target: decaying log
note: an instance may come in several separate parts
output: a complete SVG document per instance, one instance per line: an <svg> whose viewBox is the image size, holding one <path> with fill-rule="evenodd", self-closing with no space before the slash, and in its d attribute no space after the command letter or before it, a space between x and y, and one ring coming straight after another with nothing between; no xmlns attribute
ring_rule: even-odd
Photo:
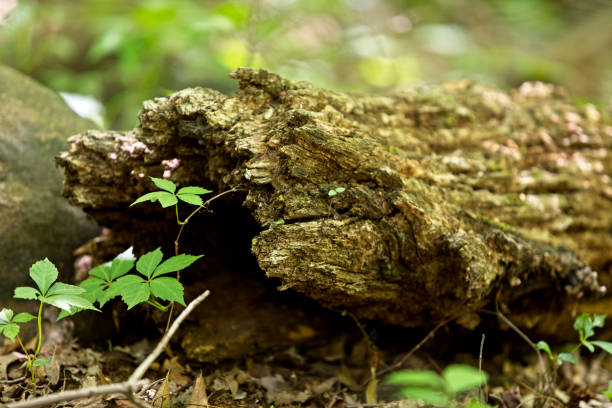
<svg viewBox="0 0 612 408"><path fill-rule="evenodd" d="M420 86L379 96L346 94L284 79L263 70L239 69L231 75L240 82L234 98L209 89L193 88L143 103L139 128L126 132L89 131L72 137L70 151L57 158L66 175L64 194L72 203L83 208L111 232L107 242L122 244L152 242L152 232L165 231L158 209L126 209L135 198L155 188L146 176L168 177L180 186L199 185L219 192L238 187L233 204L243 203L257 222L261 230L233 231L234 235L253 234L251 250L266 276L280 279L280 288L300 292L328 307L346 309L360 317L405 326L431 324L466 310L475 310L495 301L506 303L536 294L547 303L604 291L602 284L610 283L612 259L612 199L611 170L612 128L595 106L576 107L559 87L530 82L509 93L468 81ZM213 233L200 223L192 240Z"/></svg>

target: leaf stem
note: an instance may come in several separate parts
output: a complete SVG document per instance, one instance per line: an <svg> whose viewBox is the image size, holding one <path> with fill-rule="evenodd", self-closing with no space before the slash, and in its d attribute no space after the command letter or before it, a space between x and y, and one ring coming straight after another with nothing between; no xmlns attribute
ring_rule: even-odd
<svg viewBox="0 0 612 408"><path fill-rule="evenodd" d="M42 343L42 313L44 301L40 301L40 305L39 310L37 321L38 337L38 342L36 350L34 354L34 358L35 360L37 356L40 351Z"/></svg>
<svg viewBox="0 0 612 408"><path fill-rule="evenodd" d="M234 187L230 189L220 193L211 198L198 207L181 223L178 216L178 203L176 206L177 221L180 226L180 228L174 243L175 251L175 256L179 256L179 241L185 226L194 215L198 213L201 209L206 207L213 201L227 194L234 192L241 191L242 189ZM173 301L169 304L170 310L168 316L165 332L168 332L172 318L174 305ZM180 271L177 271L176 279L180 282Z"/></svg>
<svg viewBox="0 0 612 408"><path fill-rule="evenodd" d="M33 361L29 353L23 343L18 334L16 337L20 346L24 352L27 360L29 369L30 369L33 383L35 383L35 379L33 365Z"/></svg>

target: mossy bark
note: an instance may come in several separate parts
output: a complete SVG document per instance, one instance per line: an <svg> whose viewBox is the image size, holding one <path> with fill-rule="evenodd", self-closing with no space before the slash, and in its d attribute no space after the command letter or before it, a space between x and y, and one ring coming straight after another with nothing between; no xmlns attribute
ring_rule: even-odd
<svg viewBox="0 0 612 408"><path fill-rule="evenodd" d="M262 70L239 69L231 75L240 82L234 98L203 88L188 89L143 103L139 127L129 132L87 132L71 138L71 150L57 159L66 173L65 195L113 232L106 241L120 243L151 239L151 232L165 229L155 210L125 211L135 198L153 188L146 176L168 177L180 185L199 185L221 192L237 186L240 200L261 227L252 240L251 249L265 275L280 279L280 288L298 291L328 307L347 309L357 316L405 326L427 325L495 302L506 304L537 294L552 306L602 291L601 282L609 283L612 260L612 187L610 183L612 127L594 106L576 107L561 89L540 83L526 84L509 93L468 81L421 86L377 96L347 94L292 81ZM340 187L346 190L331 196L329 192Z"/></svg>

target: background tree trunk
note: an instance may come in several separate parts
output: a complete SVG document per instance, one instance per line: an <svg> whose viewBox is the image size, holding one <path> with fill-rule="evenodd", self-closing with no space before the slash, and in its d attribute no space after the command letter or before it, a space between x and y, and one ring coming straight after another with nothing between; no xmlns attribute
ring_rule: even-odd
<svg viewBox="0 0 612 408"><path fill-rule="evenodd" d="M612 187L610 183L612 128L595 106L576 107L561 89L541 83L528 83L509 93L468 81L420 86L379 96L346 94L291 81L262 70L239 69L232 74L241 87L233 98L209 89L194 88L143 103L139 127L129 132L91 131L72 137L70 151L57 158L66 175L64 194L111 231L84 249L102 258L114 255L132 242L149 249L175 229L154 206L127 209L135 198L155 188L146 176L168 177L181 186L198 185L220 192L236 187L241 190L225 203L229 222L220 232L201 222L195 228L187 245L193 247L220 234L252 239L251 250L266 275L280 280L280 288L298 291L328 307L346 309L359 317L404 326L428 325L461 314L466 327L478 323L469 313L494 302L512 315L534 326L535 310L554 311L576 299L603 292L602 284L609 284L612 261ZM239 213L242 203L259 226L242 228L249 220ZM339 187L346 189L334 195L329 193Z"/></svg>

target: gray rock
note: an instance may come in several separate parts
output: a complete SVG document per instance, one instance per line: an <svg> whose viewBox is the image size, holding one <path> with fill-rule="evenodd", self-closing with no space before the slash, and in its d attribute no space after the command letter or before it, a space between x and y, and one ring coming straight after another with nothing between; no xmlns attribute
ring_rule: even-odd
<svg viewBox="0 0 612 408"><path fill-rule="evenodd" d="M28 272L30 266L36 261L47 257L59 268L61 280L68 281L72 279L74 258L72 251L97 234L98 228L92 220L87 219L81 210L70 205L61 195L63 173L54 165L54 156L68 149L67 138L71 135L95 127L93 123L81 118L71 111L58 95L24 75L0 64L0 308L12 305L13 287L32 284Z"/></svg>

